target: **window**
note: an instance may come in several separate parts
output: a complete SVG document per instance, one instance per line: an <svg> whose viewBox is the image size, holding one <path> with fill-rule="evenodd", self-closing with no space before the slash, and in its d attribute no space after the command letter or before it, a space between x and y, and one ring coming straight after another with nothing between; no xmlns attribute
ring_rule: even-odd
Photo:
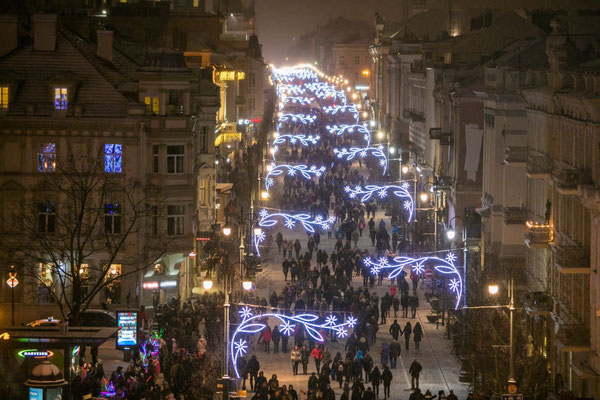
<svg viewBox="0 0 600 400"><path fill-rule="evenodd" d="M167 208L167 235L184 235L184 222L185 206L168 205Z"/></svg>
<svg viewBox="0 0 600 400"><path fill-rule="evenodd" d="M47 234L55 232L55 228L56 214L55 215L56 208L54 202L47 202L43 203L39 203L37 206L38 218L38 232Z"/></svg>
<svg viewBox="0 0 600 400"><path fill-rule="evenodd" d="M0 89L0 109L6 109L8 108L9 98L9 88L6 86L1 86Z"/></svg>
<svg viewBox="0 0 600 400"><path fill-rule="evenodd" d="M54 285L54 271L53 264L47 263L48 264L40 263L38 265L38 303L43 304L52 303L52 298L51 293L53 289Z"/></svg>
<svg viewBox="0 0 600 400"><path fill-rule="evenodd" d="M256 77L254 72L250 72L248 75L248 86L254 88L256 85Z"/></svg>
<svg viewBox="0 0 600 400"><path fill-rule="evenodd" d="M110 234L117 234L121 233L121 205L116 203L110 203L104 205L104 213L105 233Z"/></svg>
<svg viewBox="0 0 600 400"><path fill-rule="evenodd" d="M345 65L345 60L344 56L340 56L339 61L339 65Z"/></svg>
<svg viewBox="0 0 600 400"><path fill-rule="evenodd" d="M54 88L54 109L57 110L66 110L68 105L68 88L64 87L58 87Z"/></svg>
<svg viewBox="0 0 600 400"><path fill-rule="evenodd" d="M446 52L444 55L444 63L447 64L451 64L452 60L452 53L450 52Z"/></svg>
<svg viewBox="0 0 600 400"><path fill-rule="evenodd" d="M178 145L176 146L167 146L167 173L172 174L182 174L184 169L184 145Z"/></svg>
<svg viewBox="0 0 600 400"><path fill-rule="evenodd" d="M106 302L109 304L119 304L121 301L121 287L120 283L121 269L121 264L111 264L105 277L106 284L105 289Z"/></svg>
<svg viewBox="0 0 600 400"><path fill-rule="evenodd" d="M355 63L356 65L360 65L360 56L355 56Z"/></svg>
<svg viewBox="0 0 600 400"><path fill-rule="evenodd" d="M180 90L169 90L168 94L167 115L183 115L184 113L183 96L183 92Z"/></svg>
<svg viewBox="0 0 600 400"><path fill-rule="evenodd" d="M429 60L432 59L432 52L430 51L425 51L425 59Z"/></svg>
<svg viewBox="0 0 600 400"><path fill-rule="evenodd" d="M256 102L254 97L249 97L248 100L248 106L249 110L254 111L256 108Z"/></svg>
<svg viewBox="0 0 600 400"><path fill-rule="evenodd" d="M202 126L200 132L198 140L198 150L201 152L206 152L208 149L208 127L206 126Z"/></svg>
<svg viewBox="0 0 600 400"><path fill-rule="evenodd" d="M144 99L146 107L146 112L151 115L159 115L159 97L148 97L148 96Z"/></svg>
<svg viewBox="0 0 600 400"><path fill-rule="evenodd" d="M122 144L105 144L104 148L105 168L105 172L110 173L122 173Z"/></svg>
<svg viewBox="0 0 600 400"><path fill-rule="evenodd" d="M55 171L56 163L56 143L46 143L38 145L38 171L43 172L50 172Z"/></svg>
<svg viewBox="0 0 600 400"><path fill-rule="evenodd" d="M158 173L159 171L159 147L158 145L154 145L152 146L153 164L153 173Z"/></svg>
<svg viewBox="0 0 600 400"><path fill-rule="evenodd" d="M158 233L158 206L154 205L150 207L151 219L151 234L153 235L157 235Z"/></svg>
<svg viewBox="0 0 600 400"><path fill-rule="evenodd" d="M206 206L208 205L208 201L207 180L205 179L201 179L199 183L199 194L198 196L200 203L201 206Z"/></svg>

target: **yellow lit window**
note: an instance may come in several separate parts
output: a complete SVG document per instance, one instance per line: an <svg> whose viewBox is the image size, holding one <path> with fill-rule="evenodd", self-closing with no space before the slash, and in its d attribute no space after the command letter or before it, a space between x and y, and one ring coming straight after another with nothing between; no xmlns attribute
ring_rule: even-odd
<svg viewBox="0 0 600 400"><path fill-rule="evenodd" d="M144 102L146 107L146 111L151 114L154 115L159 115L159 98L157 97L150 97L148 96L144 98Z"/></svg>
<svg viewBox="0 0 600 400"><path fill-rule="evenodd" d="M199 7L199 0L193 0L193 7L195 8Z"/></svg>
<svg viewBox="0 0 600 400"><path fill-rule="evenodd" d="M8 108L9 97L8 92L9 88L5 86L1 86L3 87L0 87L0 109L4 109Z"/></svg>
<svg viewBox="0 0 600 400"><path fill-rule="evenodd" d="M68 88L62 87L56 87L54 90L54 106L55 110L65 110L67 109L68 101Z"/></svg>
<svg viewBox="0 0 600 400"><path fill-rule="evenodd" d="M237 78L238 80L242 80L245 79L245 72L237 72Z"/></svg>
<svg viewBox="0 0 600 400"><path fill-rule="evenodd" d="M444 55L444 63L447 64L451 64L452 62L452 53L450 52L446 52Z"/></svg>

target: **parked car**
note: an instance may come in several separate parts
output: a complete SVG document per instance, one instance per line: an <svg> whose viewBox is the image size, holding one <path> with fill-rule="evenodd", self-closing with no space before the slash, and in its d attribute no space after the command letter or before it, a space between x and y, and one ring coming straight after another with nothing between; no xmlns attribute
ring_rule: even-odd
<svg viewBox="0 0 600 400"><path fill-rule="evenodd" d="M72 326L91 327L117 327L117 322L116 317L114 313L100 309L87 309L82 313L80 321ZM57 327L61 321L51 316L46 319L42 319L30 322L26 326L35 327Z"/></svg>

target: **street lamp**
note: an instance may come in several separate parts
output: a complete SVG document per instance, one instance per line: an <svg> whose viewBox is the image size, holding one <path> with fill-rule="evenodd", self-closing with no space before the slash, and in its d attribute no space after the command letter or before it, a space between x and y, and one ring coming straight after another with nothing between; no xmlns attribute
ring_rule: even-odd
<svg viewBox="0 0 600 400"><path fill-rule="evenodd" d="M224 226L222 230L223 234L227 237L231 235L232 229L230 226L226 225L227 226Z"/></svg>
<svg viewBox="0 0 600 400"><path fill-rule="evenodd" d="M420 198L421 202L426 203L428 201L429 197L428 193L424 192L423 192L421 193L420 194Z"/></svg>
<svg viewBox="0 0 600 400"><path fill-rule="evenodd" d="M488 291L490 295L497 295L499 291L499 287L498 284L489 284L488 287Z"/></svg>
<svg viewBox="0 0 600 400"><path fill-rule="evenodd" d="M262 190L261 193L261 198L262 200L266 200L269 199L269 194L266 190Z"/></svg>

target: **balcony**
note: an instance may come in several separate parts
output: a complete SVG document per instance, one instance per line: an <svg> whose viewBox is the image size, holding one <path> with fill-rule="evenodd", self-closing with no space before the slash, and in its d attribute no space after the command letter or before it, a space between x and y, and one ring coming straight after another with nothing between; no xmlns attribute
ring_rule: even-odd
<svg viewBox="0 0 600 400"><path fill-rule="evenodd" d="M436 190L450 190L453 186L453 178L449 176L437 176L435 184Z"/></svg>
<svg viewBox="0 0 600 400"><path fill-rule="evenodd" d="M528 162L528 151L527 147L523 146L508 146L505 150L504 163L508 165L522 165Z"/></svg>
<svg viewBox="0 0 600 400"><path fill-rule="evenodd" d="M525 243L528 247L533 249L538 248L546 248L552 240L552 227L547 224L538 224L531 221L527 221L525 225Z"/></svg>
<svg viewBox="0 0 600 400"><path fill-rule="evenodd" d="M552 166L550 160L550 159L547 155L540 153L530 153L527 158L527 176L531 179L551 179Z"/></svg>
<svg viewBox="0 0 600 400"><path fill-rule="evenodd" d="M554 253L554 264L559 272L565 274L589 274L591 269L590 264L589 252L583 246L570 246L556 245L558 246L551 246Z"/></svg>
<svg viewBox="0 0 600 400"><path fill-rule="evenodd" d="M571 166L561 162L555 162L555 164L552 173L552 178L559 193L566 195L578 195L578 185L587 185L592 183L590 172L584 169L574 168Z"/></svg>
<svg viewBox="0 0 600 400"><path fill-rule="evenodd" d="M503 212L504 224L509 225L521 225L525 223L527 218L527 209L519 207L504 207Z"/></svg>
<svg viewBox="0 0 600 400"><path fill-rule="evenodd" d="M553 311L554 307L554 302L551 296L543 292L531 292L526 295L522 302L527 313L532 316L539 315L549 315Z"/></svg>
<svg viewBox="0 0 600 400"><path fill-rule="evenodd" d="M586 352L591 350L590 343L590 332L589 327L583 324L570 324L566 325L560 325L560 326L556 334L557 344L561 352Z"/></svg>
<svg viewBox="0 0 600 400"><path fill-rule="evenodd" d="M449 132L450 133L442 133L441 137L440 138L440 145L452 146L454 143L454 138L453 133Z"/></svg>

